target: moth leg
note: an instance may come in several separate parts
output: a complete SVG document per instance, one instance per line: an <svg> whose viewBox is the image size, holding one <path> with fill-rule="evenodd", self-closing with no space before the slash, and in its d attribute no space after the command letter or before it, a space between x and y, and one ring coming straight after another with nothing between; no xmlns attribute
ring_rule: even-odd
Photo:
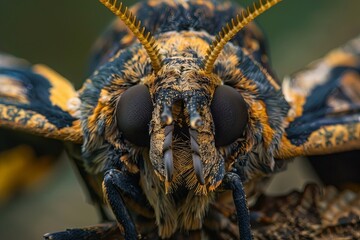
<svg viewBox="0 0 360 240"><path fill-rule="evenodd" d="M45 234L43 237L46 240L79 240L83 239L90 240L96 240L100 239L105 240L110 240L124 235L120 230L116 222L109 222L91 226L82 228L68 229L65 231Z"/></svg>
<svg viewBox="0 0 360 240"><path fill-rule="evenodd" d="M235 205L236 210L239 229L240 235L240 239L243 240L249 240L253 239L252 236L250 222L250 217L249 210L247 206L247 203L245 193L242 182L240 176L234 173L227 173L224 177L222 185L223 187L224 188L228 190L232 190L234 203Z"/></svg>
<svg viewBox="0 0 360 240"><path fill-rule="evenodd" d="M126 240L133 240L138 239L138 235L136 230L135 225L125 205L123 198L122 193L125 194L134 200L139 200L143 195L138 187L134 186L131 182L131 176L127 174L115 169L111 169L106 172L104 178L103 185L104 193L108 203L114 214L118 223L119 223L124 230Z"/></svg>

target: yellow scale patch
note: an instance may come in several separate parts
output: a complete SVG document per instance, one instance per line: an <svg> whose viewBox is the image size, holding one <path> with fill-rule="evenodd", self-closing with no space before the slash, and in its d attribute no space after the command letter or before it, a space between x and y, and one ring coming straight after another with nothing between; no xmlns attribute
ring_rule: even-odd
<svg viewBox="0 0 360 240"><path fill-rule="evenodd" d="M58 106L64 111L69 111L68 104L68 100L72 98L76 97L76 92L74 88L71 83L70 83L64 78L59 74L44 65L36 65L32 68L34 72L43 76L48 79L52 86L53 86L50 90L50 99L53 104L54 105Z"/></svg>

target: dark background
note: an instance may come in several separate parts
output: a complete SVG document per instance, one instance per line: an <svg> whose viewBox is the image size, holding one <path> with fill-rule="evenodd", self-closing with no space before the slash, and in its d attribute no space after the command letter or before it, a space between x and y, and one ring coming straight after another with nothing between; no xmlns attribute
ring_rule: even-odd
<svg viewBox="0 0 360 240"><path fill-rule="evenodd" d="M90 49L94 41L114 16L96 0L59 1L41 0L0 0L0 50L28 60L33 63L44 63L60 73L71 81L79 88L86 77L87 61ZM257 21L264 30L268 38L273 68L280 78L303 67L308 63L322 56L331 49L342 44L359 33L360 14L359 16L360 0L316 0L304 0L300 1L290 0L284 0L282 3L260 17ZM97 222L96 214L92 207L84 203L84 198L80 187L66 157L63 158L49 175L45 177L41 183L28 190L19 198L0 209L0 239L40 239L42 234L48 231L62 230L68 227L78 227L93 224ZM290 173L280 175L270 186L270 192L275 193L287 191L293 187L300 186L311 178L311 172L303 171L303 160L299 160L290 166ZM250 5L253 1L237 1L243 5ZM130 1L125 2L130 5Z"/></svg>

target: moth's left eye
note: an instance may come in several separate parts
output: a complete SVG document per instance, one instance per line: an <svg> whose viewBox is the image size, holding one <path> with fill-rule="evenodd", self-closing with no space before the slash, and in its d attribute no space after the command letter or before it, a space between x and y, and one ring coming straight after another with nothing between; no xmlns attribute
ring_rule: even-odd
<svg viewBox="0 0 360 240"><path fill-rule="evenodd" d="M150 146L149 125L151 119L153 110L153 106L150 94L148 88L144 85L136 85L126 90L121 96L117 104L116 115L117 120L117 124L119 131L123 133L124 138L134 144L140 146Z"/></svg>
<svg viewBox="0 0 360 240"><path fill-rule="evenodd" d="M248 121L248 114L247 105L244 99L241 94L231 87L226 85L223 85L216 88L211 105L211 111L215 127L215 146L218 147L229 145L242 136Z"/></svg>

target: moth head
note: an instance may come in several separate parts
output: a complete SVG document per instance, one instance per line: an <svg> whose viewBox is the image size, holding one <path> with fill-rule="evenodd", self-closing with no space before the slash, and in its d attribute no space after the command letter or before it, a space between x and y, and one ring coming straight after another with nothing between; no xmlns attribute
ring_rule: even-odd
<svg viewBox="0 0 360 240"><path fill-rule="evenodd" d="M99 0L124 21L137 37L145 49L151 61L153 72L148 80L125 90L118 99L115 112L117 127L126 141L141 148L149 149L149 158L154 171L159 178L164 182L167 189L173 182L181 183L185 181L188 188L196 188L197 192L205 193L209 190L214 190L221 182L225 173L225 161L226 153L222 149L232 144L243 137L249 119L248 106L241 93L229 86L223 85L222 81L213 73L214 63L227 42L248 23L263 12L281 0L271 0L259 6L255 6L253 11L249 10L243 13L242 18L238 16L232 23L223 29L209 48L204 59L186 58L163 59L159 52L156 42L150 33L144 34L144 29L127 8L122 9L122 4L118 5L110 0Z"/></svg>

